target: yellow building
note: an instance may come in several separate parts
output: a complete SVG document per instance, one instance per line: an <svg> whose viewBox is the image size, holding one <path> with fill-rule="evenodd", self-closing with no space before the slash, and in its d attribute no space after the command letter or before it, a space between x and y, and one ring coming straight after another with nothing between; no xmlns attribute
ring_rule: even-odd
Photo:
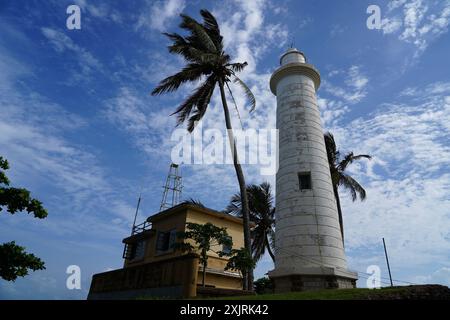
<svg viewBox="0 0 450 320"><path fill-rule="evenodd" d="M173 250L172 245L175 241L179 241L176 236L177 232L185 231L187 223L205 224L209 222L219 227L225 227L228 234L232 239L234 250L244 247L242 219L201 206L190 204L181 204L151 216L143 223L135 227L131 236L123 239L125 247L123 256L125 260L124 268L94 275L92 281L88 299L134 298L148 296L171 297L193 297L200 295L214 294L214 291L224 293L233 294L242 289L242 278L239 272L225 270L228 259L224 257L220 257L213 251L230 250L233 248L213 248L208 254L208 263L205 280L206 288L201 287L202 271L198 255L194 253L189 253Z"/></svg>

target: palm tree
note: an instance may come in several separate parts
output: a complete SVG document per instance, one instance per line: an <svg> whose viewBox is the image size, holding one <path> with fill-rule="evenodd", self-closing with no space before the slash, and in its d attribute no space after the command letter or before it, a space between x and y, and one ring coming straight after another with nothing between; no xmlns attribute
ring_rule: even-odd
<svg viewBox="0 0 450 320"><path fill-rule="evenodd" d="M247 186L247 190L250 215L250 219L255 225L252 231L252 249L253 259L257 262L264 254L266 249L274 262L275 258L273 252L274 236L275 208L273 205L273 197L271 191L271 186L267 181L259 185L251 185ZM231 199L229 204L225 210L228 213L238 216L242 216L242 203L240 194L235 194Z"/></svg>
<svg viewBox="0 0 450 320"><path fill-rule="evenodd" d="M337 149L334 137L330 132L324 133L325 144L329 163L333 189L337 205L340 228L341 230L342 240L344 243L344 235L342 211L340 203L340 199L338 190L339 186L342 186L350 192L353 201L357 201L358 195L361 201L365 200L366 196L366 192L362 186L357 181L347 174L345 172L348 166L355 161L364 158L371 159L371 155L355 155L351 151L342 158L338 149Z"/></svg>
<svg viewBox="0 0 450 320"><path fill-rule="evenodd" d="M251 105L251 112L255 107L255 99L248 87L236 74L244 69L247 63L231 62L231 57L223 51L223 41L218 24L214 16L208 10L201 10L200 13L203 18L203 24L186 15L181 14L182 21L179 26L189 33L186 37L176 33L163 33L173 42L168 48L170 53L181 55L186 61L185 67L179 72L162 80L152 92L152 96L175 91L184 83L202 81L189 97L180 105L172 115L177 115L177 126L187 121L187 128L189 132L193 131L197 122L201 120L206 112L215 88L219 87L229 141L233 156L233 160L243 202L243 216L245 248L251 253L251 243L249 225L248 203L243 172L239 162L225 91L225 85L232 96L228 82L233 81L242 87ZM252 289L253 271L248 274L247 280L248 288Z"/></svg>

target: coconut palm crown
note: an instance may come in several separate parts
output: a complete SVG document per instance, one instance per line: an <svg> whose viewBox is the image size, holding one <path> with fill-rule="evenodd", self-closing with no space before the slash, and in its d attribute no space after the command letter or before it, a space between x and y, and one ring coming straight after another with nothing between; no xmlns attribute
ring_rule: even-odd
<svg viewBox="0 0 450 320"><path fill-rule="evenodd" d="M232 152L234 165L243 201L244 244L246 249L251 253L251 244L249 224L248 201L245 186L245 178L238 157L225 91L225 85L231 97L233 96L228 83L232 81L237 84L243 89L250 104L250 112L255 108L255 98L246 84L236 74L243 70L248 63L232 62L231 58L224 50L223 39L217 22L214 16L207 10L201 10L200 13L203 19L201 23L187 15L181 14L181 22L179 27L187 32L186 36L175 33L164 33L172 42L168 47L170 53L181 55L187 64L177 73L162 80L152 92L152 95L174 92L182 85L188 83L200 83L192 93L178 107L172 114L177 116L177 126L187 122L187 131L192 132L197 124L204 116L210 103L215 87L219 87L229 141ZM253 272L249 272L246 283L249 290L253 289Z"/></svg>
<svg viewBox="0 0 450 320"><path fill-rule="evenodd" d="M250 214L250 221L254 223L255 227L251 230L252 238L252 250L253 258L255 262L259 261L266 251L266 249L274 262L275 258L273 253L274 241L275 208L273 204L274 200L272 194L271 187L268 182L264 182L259 185L248 185L247 190ZM233 195L229 204L225 210L226 213L241 217L242 215L242 204L240 194L238 193Z"/></svg>
<svg viewBox="0 0 450 320"><path fill-rule="evenodd" d="M350 192L353 201L357 201L358 195L361 201L365 200L366 196L366 191L356 180L346 173L348 166L354 162L363 158L371 159L371 156L364 154L356 155L352 152L347 153L344 157L342 157L336 145L334 137L330 132L324 133L325 144L329 163L333 189L337 205L339 222L342 236L342 241L344 241L344 237L343 218L339 194L339 186L343 187Z"/></svg>

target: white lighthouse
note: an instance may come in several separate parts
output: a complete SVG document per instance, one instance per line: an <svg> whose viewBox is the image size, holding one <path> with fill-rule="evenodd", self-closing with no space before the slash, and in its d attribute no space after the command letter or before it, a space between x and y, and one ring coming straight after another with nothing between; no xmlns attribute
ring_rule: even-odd
<svg viewBox="0 0 450 320"><path fill-rule="evenodd" d="M276 212L275 269L268 274L274 280L276 292L295 291L329 288L354 288L358 274L348 271L338 218L336 202L334 197L324 140L320 114L317 103L316 92L320 84L320 75L314 66L307 63L304 54L296 49L291 48L280 57L280 66L273 74L270 80L271 91L277 98L276 124L279 131L279 169L276 175Z"/></svg>

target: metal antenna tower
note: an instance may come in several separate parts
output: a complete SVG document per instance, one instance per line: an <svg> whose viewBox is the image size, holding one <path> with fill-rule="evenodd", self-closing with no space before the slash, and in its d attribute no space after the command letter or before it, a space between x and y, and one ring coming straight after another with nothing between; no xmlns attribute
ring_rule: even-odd
<svg viewBox="0 0 450 320"><path fill-rule="evenodd" d="M171 163L165 185L162 199L160 209L162 211L172 207L176 205L180 202L182 191L182 179L178 164Z"/></svg>

